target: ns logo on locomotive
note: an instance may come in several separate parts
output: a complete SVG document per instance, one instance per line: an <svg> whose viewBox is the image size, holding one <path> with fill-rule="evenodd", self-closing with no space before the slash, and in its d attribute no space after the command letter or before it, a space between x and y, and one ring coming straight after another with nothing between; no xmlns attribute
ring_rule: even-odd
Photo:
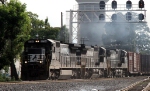
<svg viewBox="0 0 150 91"><path fill-rule="evenodd" d="M77 79L84 78L89 79L87 78L107 77L115 77L113 76L120 77L127 76L128 70L127 52L125 50L117 49L107 49L103 47L95 46L87 46L84 44L60 43L62 42L50 39L31 39L27 41L26 41L24 45L24 50L22 58L21 69L21 78L22 80L26 80L55 79Z"/></svg>

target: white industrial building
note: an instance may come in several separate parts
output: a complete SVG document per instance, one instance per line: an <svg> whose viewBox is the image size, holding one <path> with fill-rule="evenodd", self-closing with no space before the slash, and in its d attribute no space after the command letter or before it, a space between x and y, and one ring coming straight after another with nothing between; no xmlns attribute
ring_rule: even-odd
<svg viewBox="0 0 150 91"><path fill-rule="evenodd" d="M104 9L101 13L99 10L100 10L99 3L101 1L105 1L106 4L109 1L107 0L76 0L76 1L78 4L75 9L68 11L70 14L69 18L70 18L69 24L70 36L69 42L71 42L75 40L76 41L78 42L76 43L84 43L88 45L102 45L102 35L104 32L104 26L105 22L99 22L99 15L101 14L105 14Z"/></svg>

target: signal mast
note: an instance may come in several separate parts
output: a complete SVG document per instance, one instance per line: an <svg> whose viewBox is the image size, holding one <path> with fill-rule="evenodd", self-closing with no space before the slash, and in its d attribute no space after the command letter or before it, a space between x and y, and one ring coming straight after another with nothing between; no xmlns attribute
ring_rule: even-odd
<svg viewBox="0 0 150 91"><path fill-rule="evenodd" d="M91 26L95 24L100 24L101 25L105 23L113 22L114 21L116 23L147 23L146 20L146 11L148 11L144 8L144 4L145 5L143 0L138 0L140 1L136 3L138 4L133 4L131 0L128 0L124 3L126 4L119 4L118 5L117 0L112 0L111 4L106 4L108 0L99 0L99 3L97 2L98 0L94 0L92 1L97 3L93 4L93 5L89 3L85 4L83 3L85 2L80 2L81 0L75 0L78 2L79 6L79 8L77 9L67 11L69 14L70 15L68 21L69 19L69 33L70 31L69 38L69 43L73 43L71 42L76 41L80 44L81 36L84 37L82 33L82 32L86 31L85 32L90 28L94 26ZM136 16L131 14L133 13L130 12L140 12L137 18L137 19L132 20L132 17ZM122 17L120 16L121 15L115 14L119 12L125 12L126 17ZM118 17L121 17L125 22L117 21ZM84 29L84 26L87 25L87 28ZM90 43L91 39L88 38ZM84 1L86 2L86 0L83 0ZM85 37L87 37L86 35ZM110 14L107 14L108 13Z"/></svg>

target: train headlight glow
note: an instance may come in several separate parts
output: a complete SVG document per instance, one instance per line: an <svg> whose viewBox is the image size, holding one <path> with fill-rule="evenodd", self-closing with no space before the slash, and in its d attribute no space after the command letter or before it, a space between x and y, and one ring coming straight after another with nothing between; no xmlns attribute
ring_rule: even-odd
<svg viewBox="0 0 150 91"><path fill-rule="evenodd" d="M38 43L40 41L38 40L34 41Z"/></svg>
<svg viewBox="0 0 150 91"><path fill-rule="evenodd" d="M27 61L24 62L27 63Z"/></svg>
<svg viewBox="0 0 150 91"><path fill-rule="evenodd" d="M40 61L41 64L43 61Z"/></svg>

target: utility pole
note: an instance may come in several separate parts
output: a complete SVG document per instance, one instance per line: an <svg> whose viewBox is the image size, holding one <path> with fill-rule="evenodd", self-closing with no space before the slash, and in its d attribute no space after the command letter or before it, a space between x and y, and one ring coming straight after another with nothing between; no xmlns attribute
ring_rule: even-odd
<svg viewBox="0 0 150 91"><path fill-rule="evenodd" d="M61 11L61 29L63 26L63 13Z"/></svg>
<svg viewBox="0 0 150 91"><path fill-rule="evenodd" d="M65 42L65 32L63 26L63 13L61 11L61 25L60 36L60 40L64 42Z"/></svg>

